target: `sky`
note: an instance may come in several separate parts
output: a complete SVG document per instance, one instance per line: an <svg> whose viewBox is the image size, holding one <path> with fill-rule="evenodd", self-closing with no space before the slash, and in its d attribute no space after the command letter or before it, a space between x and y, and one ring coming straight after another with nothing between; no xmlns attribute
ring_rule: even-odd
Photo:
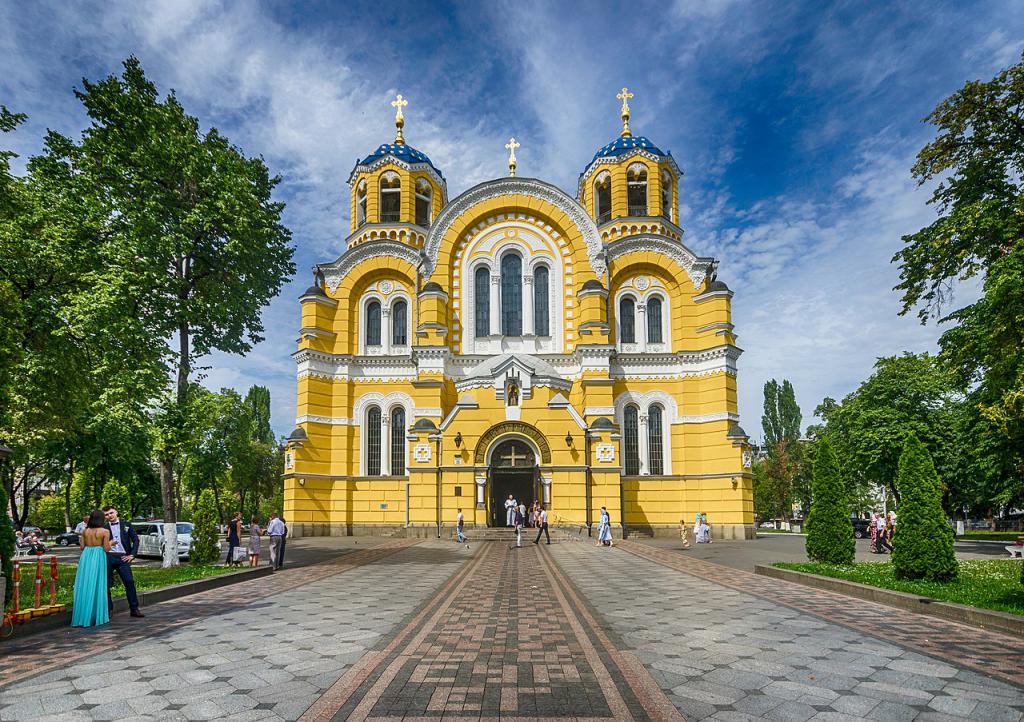
<svg viewBox="0 0 1024 722"><path fill-rule="evenodd" d="M943 327L899 315L898 268L889 262L904 236L932 222L936 212L910 174L915 155L935 134L921 119L968 79L987 79L1020 59L1024 44L1024 2L665 2L326 2L209 2L198 0L69 2L0 1L0 103L29 115L28 123L3 142L26 158L39 151L46 128L77 137L87 122L73 91L82 81L118 73L126 56L135 55L162 92L173 91L204 128L215 127L248 155L259 155L282 180L276 196L287 204L283 219L293 233L298 271L263 313L267 338L244 357L217 354L204 360L204 383L212 388L270 387L274 430L287 435L295 419L295 344L299 322L298 296L312 282L312 265L340 256L349 227L347 177L357 159L393 137L393 96L398 91L407 98L405 135L446 175L450 199L482 181L506 175L504 142L513 134L519 141L519 175L548 180L575 197L576 179L595 151L619 134L617 90L630 87L633 130L673 153L682 171L680 223L691 251L720 259L718 277L733 289L733 319L742 349L738 374L741 425L759 440L763 384L771 378L792 380L806 425L823 397L842 398L868 377L878 356L933 350ZM962 288L954 304L969 301L973 288Z"/></svg>

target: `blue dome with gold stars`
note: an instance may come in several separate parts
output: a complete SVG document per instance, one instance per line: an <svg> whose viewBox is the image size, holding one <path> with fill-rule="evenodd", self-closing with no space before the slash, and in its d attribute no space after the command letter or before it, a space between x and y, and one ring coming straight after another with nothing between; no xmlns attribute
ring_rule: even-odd
<svg viewBox="0 0 1024 722"><path fill-rule="evenodd" d="M443 177L440 170L435 166L426 154L406 144L390 143L392 144L382 144L372 153L359 161L359 165L368 165L380 158L390 155L400 160L411 164L420 163L426 163L436 172Z"/></svg>
<svg viewBox="0 0 1024 722"><path fill-rule="evenodd" d="M617 156L639 148L650 152L659 156L670 156L671 154L662 151L647 138L643 136L631 136L620 136L604 146L596 152L591 162L595 161L599 158Z"/></svg>

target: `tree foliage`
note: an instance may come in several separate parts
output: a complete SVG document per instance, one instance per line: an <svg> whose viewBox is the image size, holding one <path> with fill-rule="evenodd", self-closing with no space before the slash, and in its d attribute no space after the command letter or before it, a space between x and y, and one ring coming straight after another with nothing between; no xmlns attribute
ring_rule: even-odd
<svg viewBox="0 0 1024 722"><path fill-rule="evenodd" d="M802 417L792 384L786 379L781 385L773 378L764 385L764 411L762 422L765 440L766 457L758 462L754 480L755 505L765 511L772 511L771 517L780 516L787 520L791 515L795 498L808 496L799 487L799 483L805 476L805 464L799 439Z"/></svg>
<svg viewBox="0 0 1024 722"><path fill-rule="evenodd" d="M957 576L958 569L953 546L953 533L947 522L941 503L941 491L938 476L927 448L913 433L907 438L899 463L898 485L901 491L901 502L892 558L896 577L904 579L925 579L933 581L944 581Z"/></svg>
<svg viewBox="0 0 1024 722"><path fill-rule="evenodd" d="M198 565L203 565L211 563L217 559L219 555L218 535L217 531L218 515L213 490L207 489L200 494L193 518L192 548L190 554L190 563Z"/></svg>
<svg viewBox="0 0 1024 722"><path fill-rule="evenodd" d="M855 549L853 531L848 509L849 504L845 487L840 476L838 461L827 437L818 443L813 470L812 502L807 522L806 552L810 560L834 564L848 564L853 562Z"/></svg>
<svg viewBox="0 0 1024 722"><path fill-rule="evenodd" d="M130 493L127 487L116 480L110 480L103 488L101 496L101 509L110 506L115 507L120 515L130 518L132 506Z"/></svg>
<svg viewBox="0 0 1024 722"><path fill-rule="evenodd" d="M65 526L64 507L64 499L58 494L46 494L33 500L29 517L33 524L48 531L63 530Z"/></svg>

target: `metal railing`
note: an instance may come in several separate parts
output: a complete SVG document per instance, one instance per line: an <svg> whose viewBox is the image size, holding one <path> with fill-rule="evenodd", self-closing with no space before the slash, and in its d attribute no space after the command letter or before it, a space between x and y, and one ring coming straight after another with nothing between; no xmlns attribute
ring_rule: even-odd
<svg viewBox="0 0 1024 722"><path fill-rule="evenodd" d="M648 216L648 208L646 204L644 205L628 205L628 216L633 217L644 217Z"/></svg>
<svg viewBox="0 0 1024 722"><path fill-rule="evenodd" d="M599 214L596 220L597 224L603 224L611 219L611 210Z"/></svg>
<svg viewBox="0 0 1024 722"><path fill-rule="evenodd" d="M393 212L380 212L380 222L398 222L400 219L400 212L397 211Z"/></svg>

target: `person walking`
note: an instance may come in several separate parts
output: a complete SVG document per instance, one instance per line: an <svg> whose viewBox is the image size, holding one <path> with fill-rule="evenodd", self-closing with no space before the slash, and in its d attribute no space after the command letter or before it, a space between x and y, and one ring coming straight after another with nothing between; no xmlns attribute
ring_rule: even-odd
<svg viewBox="0 0 1024 722"><path fill-rule="evenodd" d="M550 545L550 538L548 530L548 514L543 505L544 504L540 504L537 520L538 528L538 533L536 538L533 543L538 545L542 534L546 537L546 544Z"/></svg>
<svg viewBox="0 0 1024 722"><path fill-rule="evenodd" d="M514 522L516 538L516 548L522 548L522 532L525 519L524 515L522 512L522 506L516 508L514 515Z"/></svg>
<svg viewBox="0 0 1024 722"><path fill-rule="evenodd" d="M512 494L509 494L508 498L505 502L506 518L506 526L513 526L514 518L514 510L518 505Z"/></svg>
<svg viewBox="0 0 1024 722"><path fill-rule="evenodd" d="M232 518L227 525L228 530L227 534L228 548L226 560L226 566L232 566L239 565L241 560L235 560L235 549L240 546L241 518L241 512L235 512Z"/></svg>
<svg viewBox="0 0 1024 722"><path fill-rule="evenodd" d="M250 563L250 567L258 567L259 559L261 552L261 540L262 530L259 525L258 515L253 514L250 521L249 534L248 551Z"/></svg>
<svg viewBox="0 0 1024 722"><path fill-rule="evenodd" d="M464 534L464 525L465 523L462 508L457 508L456 527L456 533L457 543L463 543L467 540Z"/></svg>
<svg viewBox="0 0 1024 722"><path fill-rule="evenodd" d="M690 543L688 537L688 531L686 523L684 518L680 520L680 533L682 545L682 549L690 549Z"/></svg>
<svg viewBox="0 0 1024 722"><path fill-rule="evenodd" d="M273 569L279 569L281 544L285 529L283 523L276 512L272 512L268 523L267 532L270 538L270 562Z"/></svg>
<svg viewBox="0 0 1024 722"><path fill-rule="evenodd" d="M870 517L869 520L870 548L871 552L876 554L881 553L878 541L878 529L877 522L879 515L877 512L873 512Z"/></svg>
<svg viewBox="0 0 1024 722"><path fill-rule="evenodd" d="M110 616L107 600L108 569L107 558L111 544L110 532L104 527L105 520L103 512L96 508L87 516L86 528L80 533L79 544L82 549L76 570L73 595L72 620L70 625L78 627L100 626L109 622Z"/></svg>
<svg viewBox="0 0 1024 722"><path fill-rule="evenodd" d="M80 522L76 526L73 531L80 536L84 533L85 529L88 528L88 523L90 516L89 514L86 514Z"/></svg>
<svg viewBox="0 0 1024 722"><path fill-rule="evenodd" d="M880 543L891 553L893 550L892 542L895 528L890 517L885 520L885 526L880 535Z"/></svg>
<svg viewBox="0 0 1024 722"><path fill-rule="evenodd" d="M878 553L885 553L886 548L890 553L893 549L886 538L886 520L884 515L879 514L875 521L876 531L877 537L876 541Z"/></svg>
<svg viewBox="0 0 1024 722"><path fill-rule="evenodd" d="M279 518L282 524L283 530L281 537L280 553L278 560L278 568L282 567L284 563L285 557L286 544L288 536L288 528L285 519L282 514Z"/></svg>
<svg viewBox="0 0 1024 722"><path fill-rule="evenodd" d="M600 512L600 517L598 535L598 546L602 545L613 546L610 524L610 516L606 508L602 505Z"/></svg>
<svg viewBox="0 0 1024 722"><path fill-rule="evenodd" d="M145 616L140 610L131 564L138 553L140 542L139 536L131 523L120 519L116 507L108 506L103 509L106 522L105 527L110 535L110 544L107 555L108 569L108 606L111 612L114 608L110 589L115 571L123 583L130 610L130 616L140 618Z"/></svg>

